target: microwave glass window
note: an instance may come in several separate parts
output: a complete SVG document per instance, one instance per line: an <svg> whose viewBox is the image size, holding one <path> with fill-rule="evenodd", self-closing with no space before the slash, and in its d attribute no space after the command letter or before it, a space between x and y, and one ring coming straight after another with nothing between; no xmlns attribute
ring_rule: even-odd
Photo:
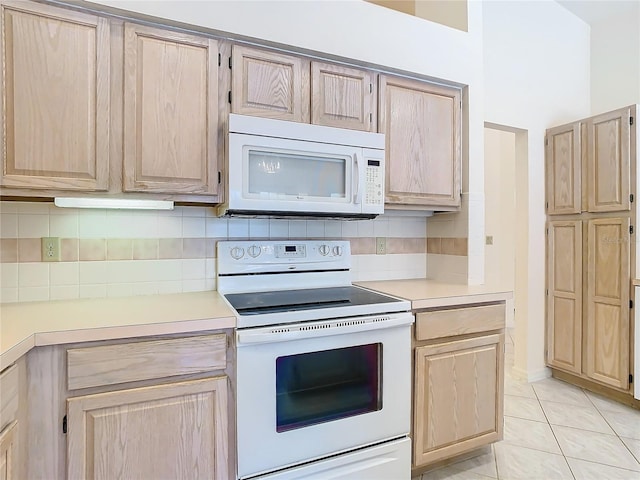
<svg viewBox="0 0 640 480"><path fill-rule="evenodd" d="M276 431L282 432L380 410L382 406L382 369L382 343L370 344L280 357L276 359Z"/></svg>
<svg viewBox="0 0 640 480"><path fill-rule="evenodd" d="M346 199L347 172L349 157L327 157L304 154L248 150L248 193L252 196L268 198L285 199L289 197L311 197L341 199Z"/></svg>

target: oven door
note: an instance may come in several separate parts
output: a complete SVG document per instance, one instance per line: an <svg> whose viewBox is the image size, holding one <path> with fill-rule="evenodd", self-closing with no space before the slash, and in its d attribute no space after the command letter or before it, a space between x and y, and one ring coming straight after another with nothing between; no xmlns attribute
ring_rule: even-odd
<svg viewBox="0 0 640 480"><path fill-rule="evenodd" d="M237 382L238 476L243 478L279 469L407 435L410 427L410 326L414 316L406 312L387 316L360 317L238 331Z"/></svg>

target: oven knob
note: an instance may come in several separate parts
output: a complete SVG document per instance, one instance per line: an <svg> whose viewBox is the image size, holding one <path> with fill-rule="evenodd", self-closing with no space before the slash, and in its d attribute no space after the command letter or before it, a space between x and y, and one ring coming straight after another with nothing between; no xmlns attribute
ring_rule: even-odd
<svg viewBox="0 0 640 480"><path fill-rule="evenodd" d="M253 245L248 248L247 252L250 256L254 258L258 257L261 253L261 248L255 245Z"/></svg>
<svg viewBox="0 0 640 480"><path fill-rule="evenodd" d="M334 246L333 249L333 254L336 256L341 256L343 252L343 248L340 246Z"/></svg>
<svg viewBox="0 0 640 480"><path fill-rule="evenodd" d="M244 249L240 247L233 247L230 251L230 253L231 257L237 260L243 257L244 253Z"/></svg>
<svg viewBox="0 0 640 480"><path fill-rule="evenodd" d="M319 253L323 256L325 256L329 254L330 253L330 249L328 245L324 244L321 244L319 248Z"/></svg>

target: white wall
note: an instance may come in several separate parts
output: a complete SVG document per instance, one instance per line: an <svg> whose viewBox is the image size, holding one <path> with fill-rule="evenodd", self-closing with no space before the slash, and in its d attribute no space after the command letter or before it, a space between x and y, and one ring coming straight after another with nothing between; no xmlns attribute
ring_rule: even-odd
<svg viewBox="0 0 640 480"><path fill-rule="evenodd" d="M516 176L515 133L485 128L485 235L492 238L492 244L485 244L485 280L487 284L498 285L505 289L513 291L515 283L515 259L516 251L515 247L516 219ZM507 306L507 326L513 327L513 303L511 300Z"/></svg>
<svg viewBox="0 0 640 480"><path fill-rule="evenodd" d="M631 2L630 10L624 14L611 17L591 25L591 111L593 115L602 113L634 103L640 103L640 3Z"/></svg>
<svg viewBox="0 0 640 480"><path fill-rule="evenodd" d="M544 134L546 128L589 115L590 81L589 26L556 3L549 1L483 1L485 116L487 122L523 130L516 137L516 158L527 161L528 198L523 200L527 211L517 211L518 219L526 219L526 224L518 226L519 232L528 231L526 273L526 297L516 324L515 371L531 380L545 376L544 355L544 296L545 273L543 259L545 255L544 168Z"/></svg>

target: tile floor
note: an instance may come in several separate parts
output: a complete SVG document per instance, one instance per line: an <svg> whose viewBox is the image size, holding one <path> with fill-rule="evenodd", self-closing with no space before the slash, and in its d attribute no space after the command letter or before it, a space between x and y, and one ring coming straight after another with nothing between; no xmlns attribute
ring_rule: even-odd
<svg viewBox="0 0 640 480"><path fill-rule="evenodd" d="M507 331L505 362L505 417L504 440L493 445L490 452L478 457L451 465L425 474L411 480L486 480L490 479L573 480L640 480L640 412L582 389L551 378L529 384L514 379L510 374L513 363L513 344L512 331Z"/></svg>

